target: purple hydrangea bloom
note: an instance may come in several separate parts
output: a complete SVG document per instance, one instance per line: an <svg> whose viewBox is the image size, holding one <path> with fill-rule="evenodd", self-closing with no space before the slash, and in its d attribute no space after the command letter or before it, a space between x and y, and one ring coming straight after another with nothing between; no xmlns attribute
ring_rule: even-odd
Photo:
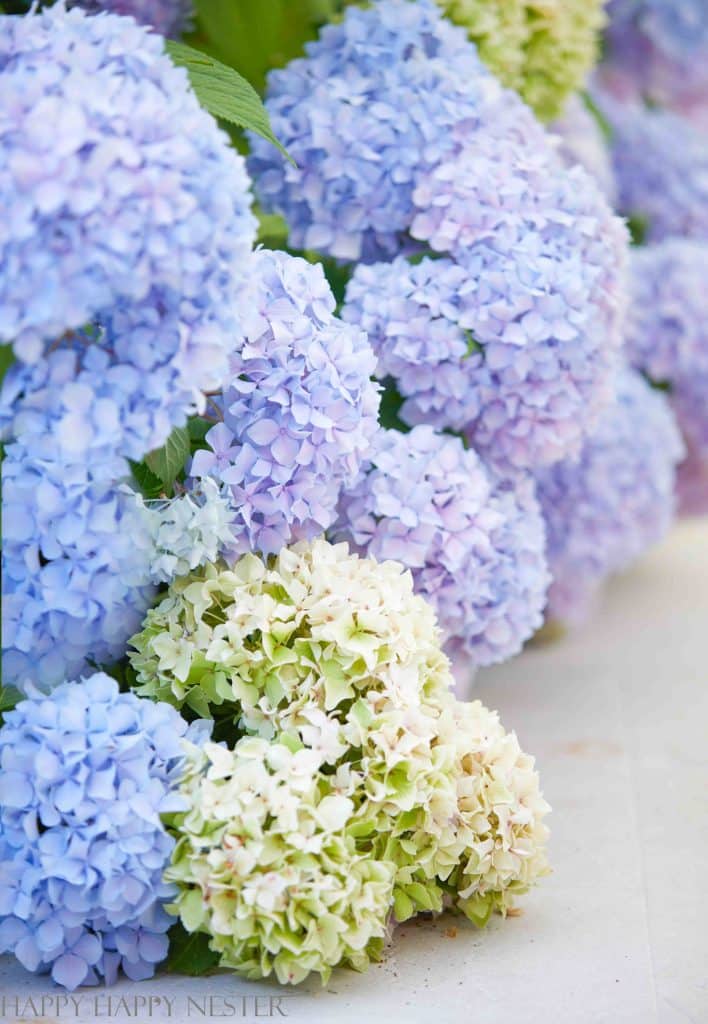
<svg viewBox="0 0 708 1024"><path fill-rule="evenodd" d="M708 13L704 0L612 0L608 9L610 20L606 35L605 55L601 70L602 83L621 98L646 98L656 105L670 108L680 113L705 120L708 113Z"/></svg>
<svg viewBox="0 0 708 1024"><path fill-rule="evenodd" d="M644 107L637 103L621 104L604 95L597 95L612 127L612 149L613 163L618 189L618 207L623 214L646 221L646 240L659 241L672 236L684 236L706 241L708 237L708 137L686 119L674 113Z"/></svg>
<svg viewBox="0 0 708 1024"><path fill-rule="evenodd" d="M503 168L512 152L522 161L546 160L553 152L547 136L517 95L504 89L481 62L463 29L452 26L429 0L381 0L366 11L352 6L339 24L325 26L319 39L306 47L307 56L269 75L266 103L275 132L298 165L291 166L258 138L253 137L250 167L263 205L284 215L289 224L291 245L316 249L342 259L372 261L392 256L411 243L406 236L415 215L413 196L419 174L437 165L456 144L455 125L484 160ZM500 195L490 188L489 201L496 205ZM505 175L513 182L513 172L507 165Z"/></svg>
<svg viewBox="0 0 708 1024"><path fill-rule="evenodd" d="M579 165L570 170L536 150L497 165L478 152L476 145L461 134L458 149L419 179L413 198L419 209L411 227L411 234L441 252L449 252L466 269L474 293L465 295L466 304L477 307L474 324L469 325L485 359L478 415L469 427L470 441L485 457L506 468L530 468L574 455L608 402L622 339L626 292L624 271L628 252L628 234L589 175Z"/></svg>
<svg viewBox="0 0 708 1024"><path fill-rule="evenodd" d="M708 290L705 283L708 270L708 244L688 239L674 238L633 250L630 264L631 296L627 322L626 345L628 359L655 382L678 384L684 381L690 382L701 376L708 380Z"/></svg>
<svg viewBox="0 0 708 1024"><path fill-rule="evenodd" d="M587 107L580 96L574 95L568 99L562 114L551 126L552 132L558 135L561 141L560 152L564 161L569 167L579 164L593 177L610 203L614 205L616 198L616 186L608 142L604 135L597 118Z"/></svg>
<svg viewBox="0 0 708 1024"><path fill-rule="evenodd" d="M549 593L548 616L575 622L586 616L605 577L626 567L663 536L672 522L675 507L674 490L677 465L683 454L683 446L666 397L653 389L635 371L623 370L618 379L616 402L604 415L594 435L586 442L579 460L560 463L537 474L538 495L546 522L548 538L548 556L553 582Z"/></svg>
<svg viewBox="0 0 708 1024"><path fill-rule="evenodd" d="M251 286L243 298L243 343L231 362L230 381L219 402L224 418L207 433L209 449L196 452L191 467L192 478L214 477L222 483L233 510L237 551L275 552L292 540L313 538L333 521L340 487L355 475L378 427L378 386L371 381L376 359L364 333L334 317L334 299L321 267L283 253L260 250L254 254L249 278Z"/></svg>
<svg viewBox="0 0 708 1024"><path fill-rule="evenodd" d="M399 414L407 424L429 423L438 428L462 429L479 415L480 407L479 381L483 370L483 360L473 333L479 311L477 292L465 269L448 259L432 260L426 258L412 265L403 257L397 257L391 263L359 264L348 284L342 314L343 319L364 329L377 357L376 375L381 379L392 377L405 400Z"/></svg>
<svg viewBox="0 0 708 1024"><path fill-rule="evenodd" d="M549 580L544 551L544 527L530 479L520 475L514 483L496 477L473 450L465 450L459 438L438 434L429 426L418 425L408 434L382 430L357 481L343 493L333 538L348 541L360 552L380 560L397 560L412 571L415 587L435 608L449 651L478 667L511 657L540 624Z"/></svg>
<svg viewBox="0 0 708 1024"><path fill-rule="evenodd" d="M55 981L71 990L82 984L113 983L120 968L133 981L150 977L167 952L167 930L173 920L162 907L173 891L161 878L175 842L161 825L160 814L185 809L174 790L179 778L187 725L171 706L120 693L114 680L99 672L78 682L64 683L48 697L36 693L7 714L0 735L0 951L13 953L29 971L50 971Z"/></svg>
<svg viewBox="0 0 708 1024"><path fill-rule="evenodd" d="M364 327L377 354L379 376L393 376L405 401L400 414L407 423L431 422L434 426L465 429L472 444L489 461L506 471L545 465L576 453L610 398L621 340L619 307L622 296L612 278L612 247L590 228L585 248L562 235L525 233L508 254L494 242L477 244L461 253L458 265L447 259L427 260L411 267L402 256L390 264L358 265L349 285L343 317Z"/></svg>
<svg viewBox="0 0 708 1024"><path fill-rule="evenodd" d="M164 52L163 40L131 19L110 15L96 17L59 5L21 17L0 17L0 95L3 114L0 129L0 208L4 227L0 247L0 339L13 343L19 359L36 363L48 343L95 320L103 324L119 308L127 311L130 324L148 327L152 335L136 346L135 365L141 370L146 347L153 349L152 364L168 362L177 370L175 384L190 394L216 385L223 375L237 324L235 309L239 282L255 231L244 162L194 96L184 70L176 68ZM122 315L114 330L123 334ZM123 353L118 361L134 362Z"/></svg>
<svg viewBox="0 0 708 1024"><path fill-rule="evenodd" d="M70 6L79 6L91 14L98 14L104 12L133 17L140 24L151 28L162 36L175 37L190 28L193 9L192 0L71 0Z"/></svg>

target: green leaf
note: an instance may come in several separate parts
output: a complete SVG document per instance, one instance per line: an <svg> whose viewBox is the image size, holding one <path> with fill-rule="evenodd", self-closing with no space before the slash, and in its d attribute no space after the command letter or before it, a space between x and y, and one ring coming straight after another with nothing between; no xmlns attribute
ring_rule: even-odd
<svg viewBox="0 0 708 1024"><path fill-rule="evenodd" d="M161 479L144 463L138 463L130 461L131 469L134 480L143 496L147 499L152 499L159 498L163 493L164 489Z"/></svg>
<svg viewBox="0 0 708 1024"><path fill-rule="evenodd" d="M627 226L630 234L631 244L634 246L639 246L645 243L650 225L649 220L644 214L632 214L627 219Z"/></svg>
<svg viewBox="0 0 708 1024"><path fill-rule="evenodd" d="M212 719L211 710L206 696L201 687L194 687L189 690L186 699L186 704L200 717L206 719Z"/></svg>
<svg viewBox="0 0 708 1024"><path fill-rule="evenodd" d="M610 123L598 106L591 94L584 90L580 95L584 105L588 111L595 119L606 143L609 145L613 142L613 130Z"/></svg>
<svg viewBox="0 0 708 1024"><path fill-rule="evenodd" d="M394 895L394 913L397 921L401 923L407 920L414 915L415 911L414 905L411 899L400 889L396 889Z"/></svg>
<svg viewBox="0 0 708 1024"><path fill-rule="evenodd" d="M23 699L22 693L14 687L8 687L0 684L0 725L5 714L13 709L19 701Z"/></svg>
<svg viewBox="0 0 708 1024"><path fill-rule="evenodd" d="M167 965L168 970L177 973L193 976L203 975L218 966L219 954L212 951L209 947L209 936L201 933L188 933L180 923L176 923L170 930L169 935L170 944Z"/></svg>
<svg viewBox="0 0 708 1024"><path fill-rule="evenodd" d="M4 378L6 373L14 361L14 353L11 345L7 344L8 345L0 345L0 383Z"/></svg>
<svg viewBox="0 0 708 1024"><path fill-rule="evenodd" d="M149 453L144 460L148 468L161 482L164 488L171 491L173 485L178 476L182 472L191 452L189 431L185 428L180 427L173 430L164 446Z"/></svg>
<svg viewBox="0 0 708 1024"><path fill-rule="evenodd" d="M212 57L183 43L167 40L165 44L166 51L176 65L183 67L187 70L192 87L201 104L214 116L255 132L278 148L288 160L294 163L273 133L266 108L252 85L235 70Z"/></svg>

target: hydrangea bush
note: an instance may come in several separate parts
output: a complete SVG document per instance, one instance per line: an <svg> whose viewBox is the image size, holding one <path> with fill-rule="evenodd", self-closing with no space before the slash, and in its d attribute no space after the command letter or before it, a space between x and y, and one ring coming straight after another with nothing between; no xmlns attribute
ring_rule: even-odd
<svg viewBox="0 0 708 1024"><path fill-rule="evenodd" d="M283 63L317 19L332 18L302 56L269 76L266 105L228 63L236 50L218 36L228 14L195 4L193 38L210 53L167 39L189 28L190 6L181 0L64 0L21 16L0 16L0 430L3 485L3 681L0 735L0 949L67 987L149 977L170 951L170 969L203 970L207 964L290 983L379 959L395 925L417 914L451 910L482 926L546 873L546 811L533 761L487 707L455 698L450 656L463 672L513 656L546 615L571 618L601 583L663 534L671 519L681 444L671 407L689 443L677 484L684 508L701 502L708 459L701 267L706 202L704 142L691 122L654 108L657 60L647 59L631 105L597 92L610 126L619 207L653 243L634 255L627 289L628 232L607 201L614 194L588 101L571 96L589 69L602 16L601 3L385 0L365 5L310 5L304 17L275 3L249 68ZM688 0L654 48L664 55L683 32ZM257 237L291 249L256 248L248 166L259 198ZM693 100L662 86L660 100L694 114ZM622 365L623 343L631 360L665 395ZM631 30L655 33L642 15Z"/></svg>

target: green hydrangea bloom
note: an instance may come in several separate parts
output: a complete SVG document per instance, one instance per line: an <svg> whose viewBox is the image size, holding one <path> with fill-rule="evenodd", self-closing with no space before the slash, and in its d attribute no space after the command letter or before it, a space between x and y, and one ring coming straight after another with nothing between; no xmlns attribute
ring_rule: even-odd
<svg viewBox="0 0 708 1024"><path fill-rule="evenodd" d="M177 906L186 928L207 930L224 964L254 977L275 971L281 980L299 980L311 970L325 976L336 961L362 966L379 950L374 918L381 908L364 902L369 932L360 921L358 907L325 937L311 936L309 920L301 914L295 861L300 868L298 837L311 835L305 817L292 825L286 842L278 831L281 821L256 828L273 886L283 885L282 906L290 931L250 903L236 911L216 893L229 891L233 857L224 860L223 837L243 828L240 788L250 777L261 779L252 793L272 792L272 804L297 810L301 796L285 787L303 784L303 816L324 799L343 810L326 863L306 860L318 879L332 872L333 901L342 863L363 886L368 863L378 883L388 878L387 913L400 922L420 911L456 907L481 924L494 908L504 912L514 891L521 891L545 869L543 815L546 811L532 763L481 704L460 705L453 696L450 669L431 607L413 592L412 577L396 562L380 562L350 554L346 545L318 540L290 548L267 560L246 554L234 566L208 565L174 582L133 641L139 693L235 720L244 736L233 752L211 746L206 774L196 764L185 787L194 807L177 825L179 841L170 877L181 886ZM303 777L265 784L282 761L290 759L290 775L301 765ZM372 939L360 947L347 939L351 927ZM263 872L258 858L243 871Z"/></svg>
<svg viewBox="0 0 708 1024"><path fill-rule="evenodd" d="M600 30L605 23L604 0L437 0L450 19L466 29L478 48L482 59L505 85L516 90L543 121L550 121L559 116L568 95L582 87L588 73L599 59Z"/></svg>
<svg viewBox="0 0 708 1024"><path fill-rule="evenodd" d="M274 972L281 983L297 983L314 971L326 982L334 966L344 964L362 970L382 952L392 898L393 864L360 853L345 829L353 810L352 800L337 791L335 778L321 774L318 754L304 748L294 750L284 743L249 737L240 740L233 751L210 743L193 760L180 790L192 809L174 816L171 825L178 839L165 879L178 884L177 900L167 908L179 916L186 930L208 932L212 949L220 954L220 963L251 979L267 977Z"/></svg>

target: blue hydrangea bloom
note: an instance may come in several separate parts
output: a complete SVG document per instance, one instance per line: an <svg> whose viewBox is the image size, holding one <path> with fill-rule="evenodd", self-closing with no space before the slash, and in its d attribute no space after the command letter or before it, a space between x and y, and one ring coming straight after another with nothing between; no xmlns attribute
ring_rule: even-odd
<svg viewBox="0 0 708 1024"><path fill-rule="evenodd" d="M438 434L430 426L418 425L409 434L381 430L358 480L343 492L332 536L350 542L355 550L380 560L397 560L412 571L415 589L435 607L448 652L478 667L504 660L519 651L523 642L540 626L549 580L544 550L545 540L543 523L530 479L520 475L515 482L500 480L472 450L465 450L459 438Z"/></svg>
<svg viewBox="0 0 708 1024"><path fill-rule="evenodd" d="M321 267L283 253L259 250L253 256L242 312L243 343L230 365L230 382L218 403L224 416L206 435L209 448L195 453L190 474L197 480L211 475L222 483L234 513L235 551L275 552L294 539L311 539L332 523L341 485L355 475L377 429L378 386L371 381L376 359L364 333L334 317L334 299Z"/></svg>
<svg viewBox="0 0 708 1024"><path fill-rule="evenodd" d="M602 107L612 126L612 149L613 163L618 189L618 207L623 214L642 219L646 224L646 240L659 241L672 236L683 236L708 241L708 137L688 120L672 112L646 108L638 103L619 103L604 95L598 94Z"/></svg>
<svg viewBox="0 0 708 1024"><path fill-rule="evenodd" d="M457 142L452 130L455 125L481 155L504 164L513 148L525 159L535 159L533 152L550 153L548 138L518 96L503 88L483 65L463 29L450 24L431 1L381 0L369 9L348 8L341 23L324 27L318 40L306 46L306 56L269 75L266 101L273 128L296 162L295 168L256 137L252 137L251 169L262 205L286 216L292 246L316 249L342 259L371 261L391 256L411 243L405 238L415 214L413 195L419 173L437 165ZM498 153L503 140L508 143L505 153Z"/></svg>
<svg viewBox="0 0 708 1024"><path fill-rule="evenodd" d="M124 16L131 16L142 25L150 27L160 34L167 37L175 37L190 28L193 9L192 0L71 0L71 5L79 6L91 14L107 12Z"/></svg>
<svg viewBox="0 0 708 1024"><path fill-rule="evenodd" d="M708 14L704 0L612 0L608 9L610 20L606 34L605 56L601 69L601 79L616 95L626 98L646 98L656 105L670 108L687 115L705 119L708 114Z"/></svg>
<svg viewBox="0 0 708 1024"><path fill-rule="evenodd" d="M167 929L173 921L162 906L173 894L161 877L175 843L162 826L160 814L185 809L175 789L179 779L187 724L171 706L119 692L116 682L100 672L80 681L62 684L48 697L36 693L5 715L0 741L0 951L13 953L29 971L50 971L54 980L69 989L101 980L112 984L120 968L133 981L148 978L167 953Z"/></svg>
<svg viewBox="0 0 708 1024"><path fill-rule="evenodd" d="M138 626L155 593L149 581L145 551L147 540L140 546L137 538L148 529L138 513L132 491L116 488L113 481L96 479L89 464L44 458L41 440L18 441L8 445L2 467L3 501L3 571L2 664L4 681L24 689L30 681L48 689L63 679L85 670L90 663L108 664L124 655L126 642Z"/></svg>
<svg viewBox="0 0 708 1024"><path fill-rule="evenodd" d="M654 389L634 371L624 370L618 377L616 401L604 415L594 435L586 442L579 460L560 463L537 474L538 495L546 522L548 538L548 556L553 582L549 593L548 616L575 622L586 616L605 577L624 568L664 535L672 521L675 509L674 489L677 465L683 454L683 446L666 397Z"/></svg>
<svg viewBox="0 0 708 1024"><path fill-rule="evenodd" d="M22 17L0 17L0 210L4 227L0 244L0 340L13 342L20 360L37 362L48 343L95 320L102 324L117 309L129 310L131 320L151 326L154 363L169 358L176 368L182 389L193 392L215 386L223 375L231 342L237 331L235 307L239 281L255 232L244 162L190 90L185 70L176 68L164 52L163 40L131 19L112 15L93 17L60 4Z"/></svg>
<svg viewBox="0 0 708 1024"><path fill-rule="evenodd" d="M628 359L655 382L677 384L694 381L698 375L708 379L708 290L705 283L708 270L708 243L674 237L658 243L633 249L631 260L631 300L627 319L626 346Z"/></svg>

